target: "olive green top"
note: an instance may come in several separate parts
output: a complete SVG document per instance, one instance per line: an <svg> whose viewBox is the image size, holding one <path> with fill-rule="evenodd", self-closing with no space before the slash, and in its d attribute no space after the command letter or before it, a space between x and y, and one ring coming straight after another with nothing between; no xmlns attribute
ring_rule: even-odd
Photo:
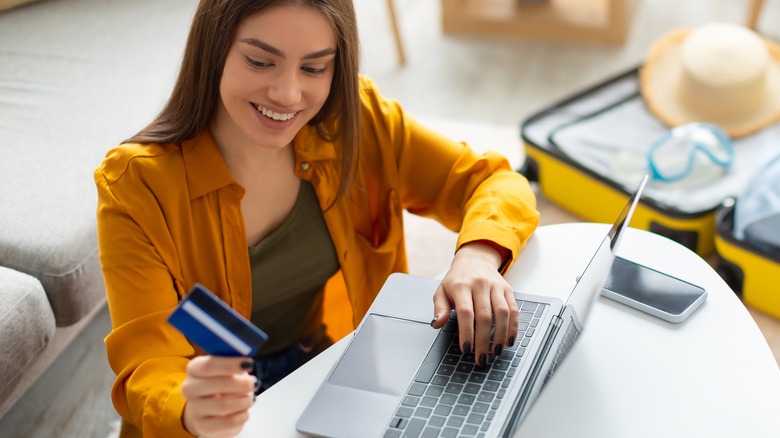
<svg viewBox="0 0 780 438"><path fill-rule="evenodd" d="M269 335L269 341L260 349L259 354L272 353L289 347L314 334L322 326L322 313L323 293L325 282L341 268L313 186L308 181L301 181L298 196L291 212L281 225L261 240L258 244L248 247L251 268L253 301L251 321Z"/></svg>

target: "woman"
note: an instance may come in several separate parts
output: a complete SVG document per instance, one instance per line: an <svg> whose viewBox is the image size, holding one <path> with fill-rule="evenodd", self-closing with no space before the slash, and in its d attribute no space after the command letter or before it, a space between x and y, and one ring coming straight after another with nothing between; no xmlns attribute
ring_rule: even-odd
<svg viewBox="0 0 780 438"><path fill-rule="evenodd" d="M425 129L404 113L398 103L382 98L371 81L358 75L358 38L351 0L202 0L195 14L177 83L167 104L153 124L110 152L97 170L99 247L113 329L105 340L110 364L118 375L111 396L123 420L123 436L234 436L245 423L256 392L279 380L356 326L390 272L407 270L402 224L402 209L433 218L461 234L452 264L434 296L432 327L442 327L452 308L457 308L462 350L474 353L477 364L485 364L489 355L513 343L517 327L517 308L510 288L502 276L538 223L535 200L526 180L511 170L504 158L492 153L477 157L470 149ZM270 340L255 358L221 358L202 354L165 320L190 287L198 281L269 334Z"/></svg>

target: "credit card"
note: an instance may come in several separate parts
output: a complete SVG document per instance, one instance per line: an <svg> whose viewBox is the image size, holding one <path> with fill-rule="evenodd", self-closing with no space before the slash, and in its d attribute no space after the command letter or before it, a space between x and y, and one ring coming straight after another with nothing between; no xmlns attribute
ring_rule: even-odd
<svg viewBox="0 0 780 438"><path fill-rule="evenodd" d="M268 339L268 335L237 312L201 284L195 284L167 320L191 341L210 355L237 357L246 357L253 356L257 351Z"/></svg>

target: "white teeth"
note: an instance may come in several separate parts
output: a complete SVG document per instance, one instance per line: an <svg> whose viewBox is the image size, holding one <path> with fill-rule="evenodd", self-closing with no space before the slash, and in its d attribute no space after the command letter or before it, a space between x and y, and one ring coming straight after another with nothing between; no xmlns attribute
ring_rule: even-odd
<svg viewBox="0 0 780 438"><path fill-rule="evenodd" d="M285 121L290 119L294 117L296 113L277 113L270 110L264 107L256 106L256 109L260 112L265 116L274 120L279 121Z"/></svg>

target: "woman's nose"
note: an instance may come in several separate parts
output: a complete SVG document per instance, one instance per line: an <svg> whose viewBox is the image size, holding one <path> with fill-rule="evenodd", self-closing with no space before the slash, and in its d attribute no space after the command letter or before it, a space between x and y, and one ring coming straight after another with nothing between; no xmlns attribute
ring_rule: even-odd
<svg viewBox="0 0 780 438"><path fill-rule="evenodd" d="M269 91L269 98L281 106L289 106L299 103L301 96L301 85L298 76L298 72L282 71L275 79Z"/></svg>

